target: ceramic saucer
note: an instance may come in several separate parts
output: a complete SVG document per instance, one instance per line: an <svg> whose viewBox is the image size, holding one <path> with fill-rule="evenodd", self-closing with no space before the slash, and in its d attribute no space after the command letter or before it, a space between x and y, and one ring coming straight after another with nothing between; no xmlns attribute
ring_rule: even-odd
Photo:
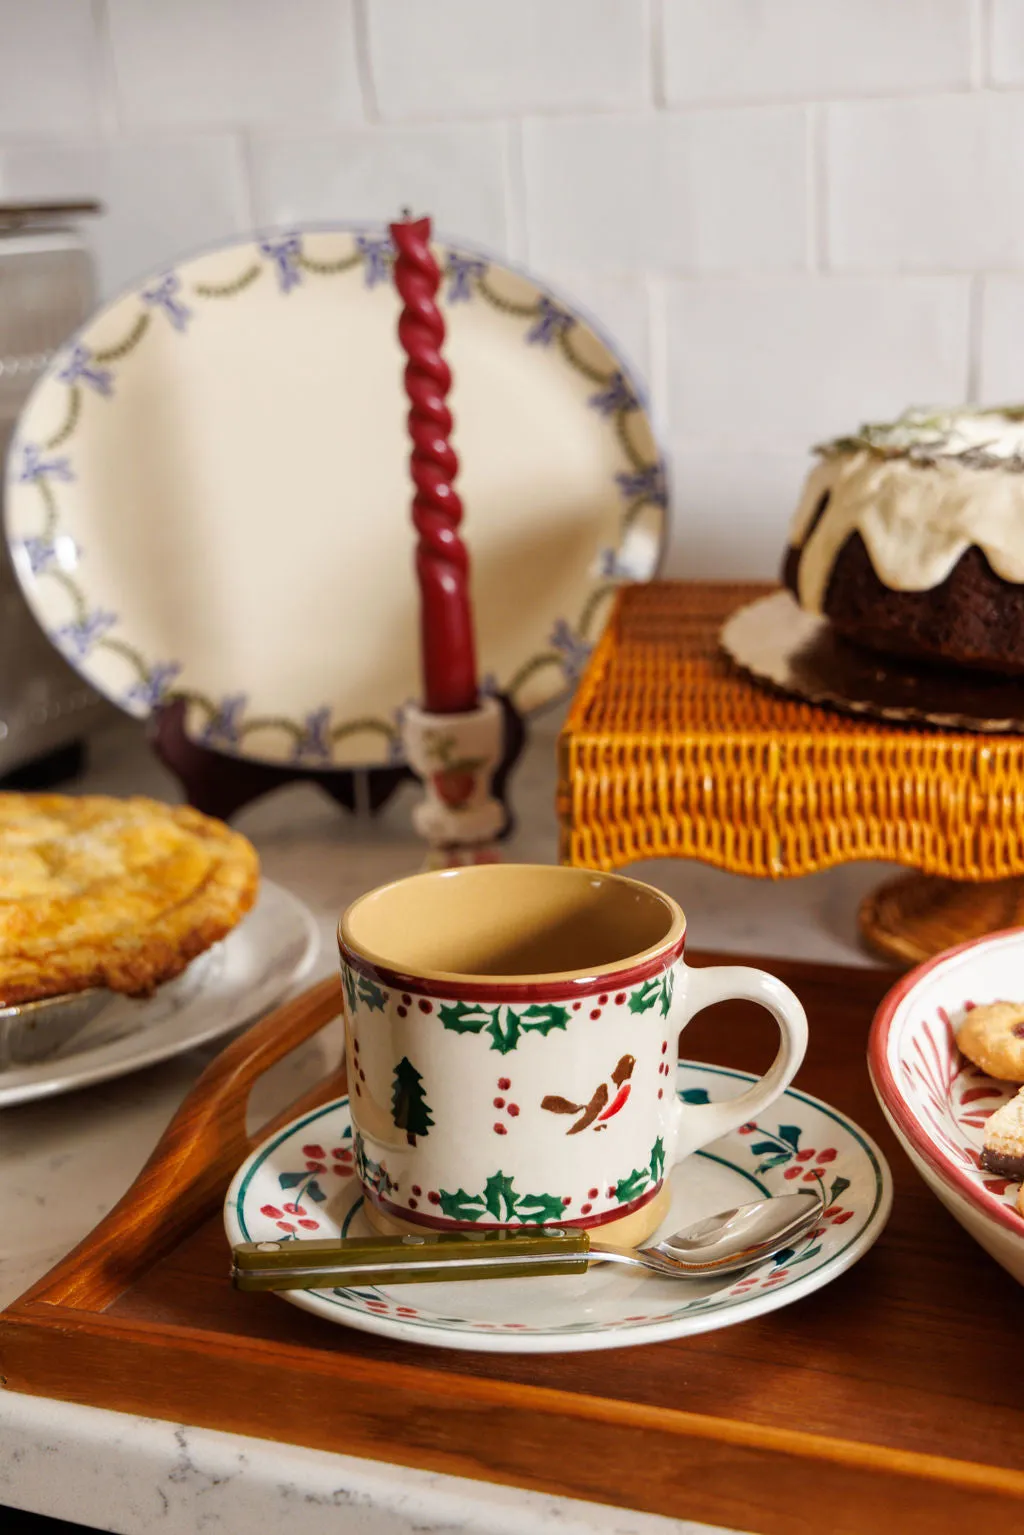
<svg viewBox="0 0 1024 1535"><path fill-rule="evenodd" d="M713 1212L763 1196L788 1193L821 1178L830 1198L820 1226L798 1246L749 1271L710 1282L674 1281L612 1266L596 1266L581 1276L285 1292L279 1297L333 1322L403 1340L450 1348L504 1352L557 1352L612 1348L683 1337L737 1323L797 1301L838 1277L869 1249L883 1229L892 1202L891 1177L881 1152L865 1133L839 1112L798 1090L789 1089L760 1124L747 1125L681 1164L671 1174L672 1206L659 1235L665 1235ZM352 1131L347 1099L338 1099L293 1122L258 1149L237 1172L225 1200L225 1225L229 1242L369 1235L353 1164ZM742 1073L695 1063L680 1063L679 1090L683 1100L697 1103L735 1096L754 1079Z"/></svg>
<svg viewBox="0 0 1024 1535"><path fill-rule="evenodd" d="M400 711L421 688L406 410L390 237L380 227L298 226L223 245L142 280L101 311L59 352L25 404L7 460L5 525L16 572L38 622L75 668L114 703L142 718L171 696L185 697L188 735L223 752L269 762L348 767L400 761ZM564 695L579 675L620 583L652 577L661 556L667 513L667 484L640 385L615 347L565 298L479 249L437 243L451 392L482 679L528 714Z"/></svg>
<svg viewBox="0 0 1024 1535"><path fill-rule="evenodd" d="M264 878L255 907L227 938L196 960L180 977L164 986L150 1000L140 1001L110 995L64 1050L32 1064L0 1072L0 1108L71 1091L152 1065L236 1029L275 1004L311 967L319 948L319 933L313 914L293 895Z"/></svg>

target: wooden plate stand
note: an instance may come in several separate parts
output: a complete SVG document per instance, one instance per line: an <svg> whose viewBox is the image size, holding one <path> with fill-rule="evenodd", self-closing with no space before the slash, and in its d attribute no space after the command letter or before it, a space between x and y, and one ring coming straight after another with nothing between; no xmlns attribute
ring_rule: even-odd
<svg viewBox="0 0 1024 1535"><path fill-rule="evenodd" d="M292 782L310 782L321 788L342 807L354 813L362 809L374 815L383 808L402 784L417 778L406 764L355 769L321 769L300 765L275 765L229 756L189 739L184 728L185 702L179 699L163 707L155 717L151 737L154 753L181 784L189 804L207 814L226 820L260 797ZM499 694L504 716L504 755L494 780L493 791L506 810L506 824L500 836L507 837L515 825L508 797L508 779L526 743L526 728L522 717L508 698ZM360 780L365 784L365 794L360 793Z"/></svg>
<svg viewBox="0 0 1024 1535"><path fill-rule="evenodd" d="M891 979L885 972L767 961L804 999L811 1021L811 1044L799 1084L847 1113L878 1139L894 1168L895 1206L887 1231L859 1265L817 1294L764 1318L685 1340L614 1351L538 1356L483 1354L417 1347L328 1324L268 1296L233 1292L220 1210L227 1184L252 1144L245 1131L246 1098L261 1073L339 1013L339 986L329 979L259 1023L212 1062L125 1198L79 1247L0 1317L0 1370L7 1388L774 1535L961 1535L965 1529L1024 1529L1024 1411L1013 1344L1019 1334L1021 1290L957 1225L908 1166L874 1101L863 1064L868 1024ZM735 1002L701 1015L685 1032L687 1055L751 1069L766 1068L776 1045L765 1016ZM278 1125L344 1089L337 1074L276 1119Z"/></svg>

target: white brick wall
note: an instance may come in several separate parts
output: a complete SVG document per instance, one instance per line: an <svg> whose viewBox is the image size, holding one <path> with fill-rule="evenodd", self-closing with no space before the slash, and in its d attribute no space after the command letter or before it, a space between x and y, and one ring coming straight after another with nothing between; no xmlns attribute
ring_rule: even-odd
<svg viewBox="0 0 1024 1535"><path fill-rule="evenodd" d="M303 218L388 218L404 203L432 211L439 226L525 262L588 309L648 377L673 470L675 520L669 569L696 574L773 572L810 444L822 435L914 402L1024 399L1024 0L287 0L0 0L0 199L98 194L109 211L92 233L105 294L141 272L233 231Z"/></svg>

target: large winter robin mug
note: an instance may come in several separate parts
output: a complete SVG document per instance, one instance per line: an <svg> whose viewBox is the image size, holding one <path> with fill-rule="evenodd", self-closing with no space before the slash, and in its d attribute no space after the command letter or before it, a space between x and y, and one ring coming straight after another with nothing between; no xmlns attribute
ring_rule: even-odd
<svg viewBox="0 0 1024 1535"><path fill-rule="evenodd" d="M576 1226L602 1227L602 1237L630 1245L644 1241L660 1223L668 1204L667 1171L692 1152L760 1114L789 1085L805 1053L807 1029L803 1006L784 984L760 970L737 966L690 970L684 962L685 914L666 894L626 877L555 866L492 864L419 874L370 892L347 909L338 929L345 997L347 1060L356 1160L371 1223L382 1232ZM766 1076L737 1098L701 1106L680 1102L675 1091L676 1040L681 1027L704 1006L729 998L747 998L766 1007L779 1025L781 1048Z"/></svg>

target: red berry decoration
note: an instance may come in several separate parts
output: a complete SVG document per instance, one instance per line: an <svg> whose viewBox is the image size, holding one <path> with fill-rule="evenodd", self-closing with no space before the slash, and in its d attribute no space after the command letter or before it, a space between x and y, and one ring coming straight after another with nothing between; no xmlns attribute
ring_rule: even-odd
<svg viewBox="0 0 1024 1535"><path fill-rule="evenodd" d="M493 1126L494 1133L501 1135L505 1135L507 1132L507 1128L504 1124L496 1123Z"/></svg>
<svg viewBox="0 0 1024 1535"><path fill-rule="evenodd" d="M326 1163L315 1161L306 1161L306 1170L312 1173L322 1173L326 1171Z"/></svg>
<svg viewBox="0 0 1024 1535"><path fill-rule="evenodd" d="M496 1097L493 1101L493 1107L500 1109L504 1108L506 1100L502 1097Z"/></svg>
<svg viewBox="0 0 1024 1535"><path fill-rule="evenodd" d="M830 1163L835 1160L837 1153L836 1149L832 1148L828 1148L818 1153L817 1162L821 1164Z"/></svg>
<svg viewBox="0 0 1024 1535"><path fill-rule="evenodd" d="M588 1190L588 1198L592 1200L597 1198L599 1193L599 1189L595 1187Z"/></svg>
<svg viewBox="0 0 1024 1535"><path fill-rule="evenodd" d="M436 1191L429 1191L428 1196L427 1195L429 1202L435 1205L440 1205L440 1194Z"/></svg>
<svg viewBox="0 0 1024 1535"><path fill-rule="evenodd" d="M410 994L403 993L401 998L403 1005L410 1006L412 1002L412 998Z"/></svg>
<svg viewBox="0 0 1024 1535"><path fill-rule="evenodd" d="M275 1219L281 1217L282 1211L277 1207L271 1204L267 1204L260 1207L262 1214Z"/></svg>
<svg viewBox="0 0 1024 1535"><path fill-rule="evenodd" d="M399 1017L404 1019L407 1015L408 1011L407 1007L403 1005L399 1005L396 1010Z"/></svg>
<svg viewBox="0 0 1024 1535"><path fill-rule="evenodd" d="M326 1154L323 1147L318 1144L313 1143L302 1146L302 1152L305 1157L315 1159L323 1159Z"/></svg>
<svg viewBox="0 0 1024 1535"><path fill-rule="evenodd" d="M581 1213L585 1215L589 1213L592 1209L592 1205L590 1203L586 1203L581 1206Z"/></svg>
<svg viewBox="0 0 1024 1535"><path fill-rule="evenodd" d="M312 1219L300 1219L298 1222L299 1226L305 1229L312 1230L319 1229L319 1222Z"/></svg>
<svg viewBox="0 0 1024 1535"><path fill-rule="evenodd" d="M784 1176L788 1181L799 1176L800 1176L802 1169L797 1166L791 1166L785 1170Z"/></svg>
<svg viewBox="0 0 1024 1535"><path fill-rule="evenodd" d="M601 1015L601 1010L598 1008L594 1008L596 1009L591 1010L590 1015L591 1020L595 1021L599 1019Z"/></svg>
<svg viewBox="0 0 1024 1535"><path fill-rule="evenodd" d="M520 1112L519 1106L514 1103L508 1105L507 1113L508 1113L510 1117L517 1117Z"/></svg>
<svg viewBox="0 0 1024 1535"><path fill-rule="evenodd" d="M283 1231L294 1234L295 1230L295 1226L291 1223L281 1220L275 1224Z"/></svg>
<svg viewBox="0 0 1024 1535"><path fill-rule="evenodd" d="M433 1004L428 1000L424 998L420 998L418 1002L418 1006L421 1012L428 1014L433 1011Z"/></svg>
<svg viewBox="0 0 1024 1535"><path fill-rule="evenodd" d="M626 1000L626 995L622 992L616 994L615 999L615 1003L620 1006L624 1004Z"/></svg>
<svg viewBox="0 0 1024 1535"><path fill-rule="evenodd" d="M609 999L607 994L601 994L598 1000L601 1007L603 1007L607 1005Z"/></svg>
<svg viewBox="0 0 1024 1535"><path fill-rule="evenodd" d="M813 1149L803 1149L796 1154L796 1161L805 1162L811 1159L815 1154Z"/></svg>
<svg viewBox="0 0 1024 1535"><path fill-rule="evenodd" d="M411 1191L413 1195L418 1196L422 1195L422 1190L420 1186L416 1185L412 1185Z"/></svg>
<svg viewBox="0 0 1024 1535"><path fill-rule="evenodd" d="M511 1085L510 1079L503 1077L498 1080L497 1087L502 1091L507 1091Z"/></svg>

